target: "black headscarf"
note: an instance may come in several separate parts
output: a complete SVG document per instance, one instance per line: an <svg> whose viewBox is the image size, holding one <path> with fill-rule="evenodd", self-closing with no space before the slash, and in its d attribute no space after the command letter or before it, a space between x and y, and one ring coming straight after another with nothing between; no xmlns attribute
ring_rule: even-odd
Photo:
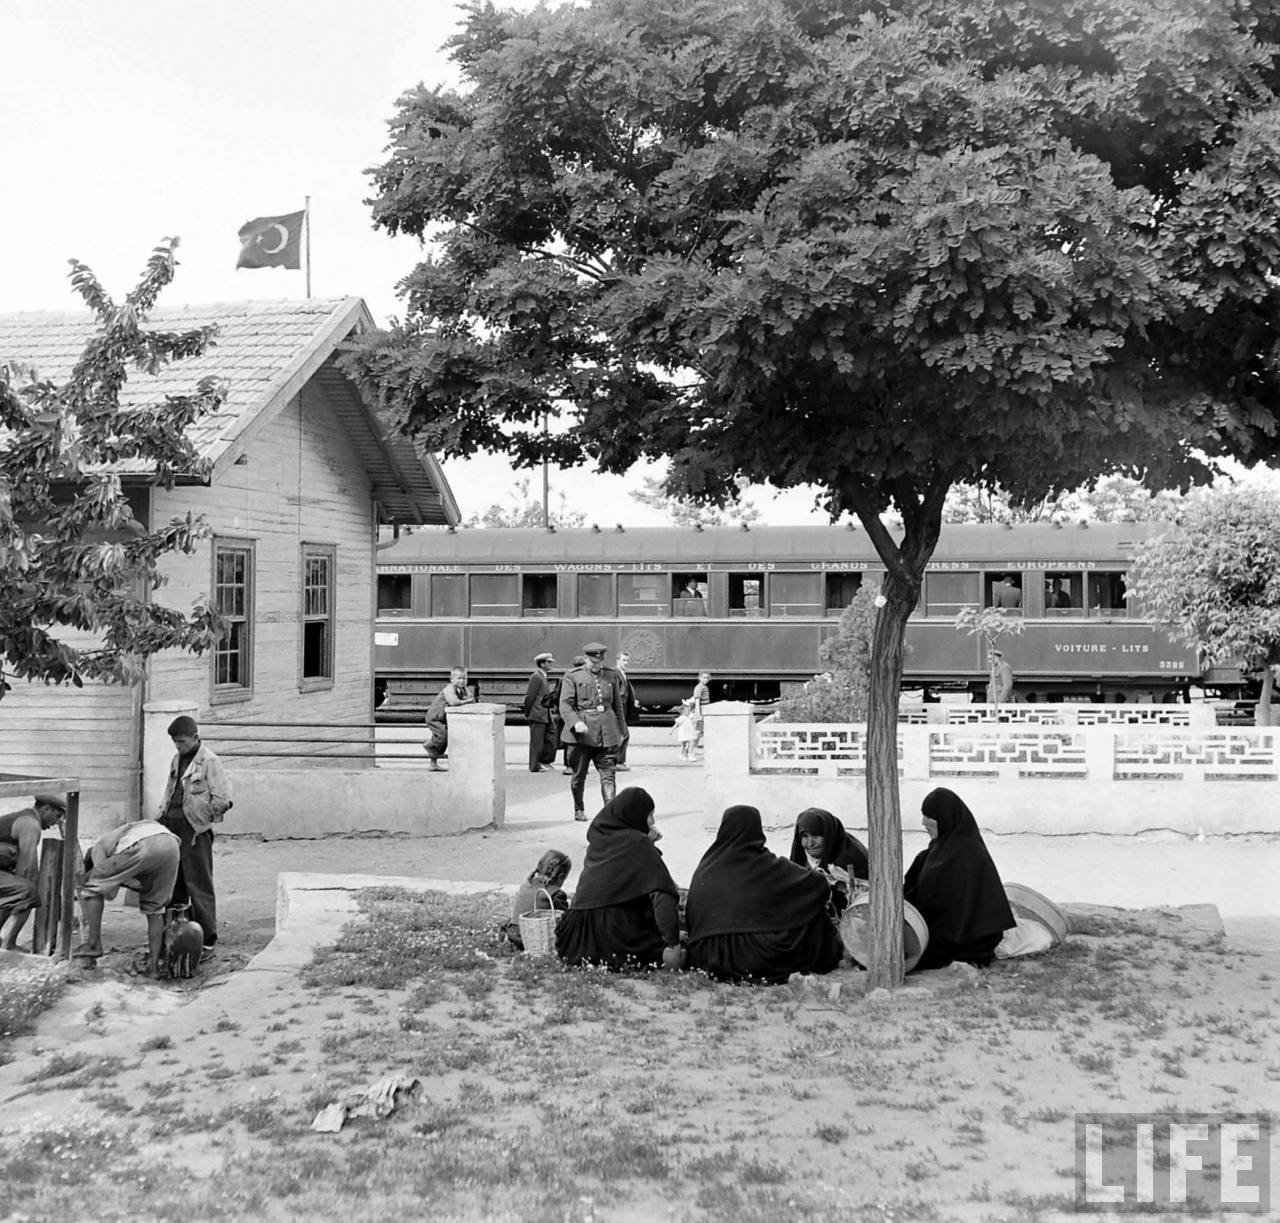
<svg viewBox="0 0 1280 1223"><path fill-rule="evenodd" d="M656 806L650 795L642 788L630 787L620 792L596 814L587 832L588 846L578 884L572 902L572 909L597 909L621 904L656 891L664 891L678 897L679 893L657 849L648 837L648 818Z"/></svg>
<svg viewBox="0 0 1280 1223"><path fill-rule="evenodd" d="M797 818L790 855L791 861L807 868L809 861L801 839L803 832L822 834L824 846L820 860L820 867L836 866L863 880L869 879L869 861L866 849L859 840L847 832L839 819L825 809L807 808Z"/></svg>
<svg viewBox="0 0 1280 1223"><path fill-rule="evenodd" d="M748 806L732 806L725 811L715 841L703 856L692 877L688 893L686 913L690 941L719 935L783 931L804 927L823 911L831 891L827 879L769 852L758 809Z"/></svg>
<svg viewBox="0 0 1280 1223"><path fill-rule="evenodd" d="M963 801L951 789L939 788L930 792L923 801L922 814L938 823L937 837L913 861L904 880L904 897L922 913L932 934L948 942L963 944L1010 929L1016 924L1000 876L982 839L974 817Z"/></svg>

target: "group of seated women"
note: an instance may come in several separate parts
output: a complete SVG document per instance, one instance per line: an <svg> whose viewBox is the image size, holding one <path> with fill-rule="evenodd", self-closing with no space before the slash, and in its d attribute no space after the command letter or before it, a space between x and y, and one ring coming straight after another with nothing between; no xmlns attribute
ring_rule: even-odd
<svg viewBox="0 0 1280 1223"><path fill-rule="evenodd" d="M812 807L798 816L789 860L768 850L759 810L746 805L726 809L716 837L694 871L684 904L684 932L681 928L681 893L658 851L653 800L644 789L625 788L597 814L587 831L588 846L578 886L556 930L556 951L567 964L608 967L694 967L721 981L783 983L793 974L828 973L839 965L845 952L838 930L839 914L868 878L868 852L832 813ZM1019 954L1044 948L1033 939L1014 937L1018 924L971 812L953 791L938 788L925 798L922 815L931 840L907 870L903 894L928 922L929 942L915 969L937 968L959 960L985 967L998 953Z"/></svg>

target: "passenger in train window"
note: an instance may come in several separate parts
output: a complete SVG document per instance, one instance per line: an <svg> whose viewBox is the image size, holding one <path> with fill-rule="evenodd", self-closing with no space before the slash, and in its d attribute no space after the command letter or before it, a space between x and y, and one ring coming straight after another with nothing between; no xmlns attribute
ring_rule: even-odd
<svg viewBox="0 0 1280 1223"><path fill-rule="evenodd" d="M679 892L655 844L661 835L655 827L653 799L644 789L629 787L605 804L587 829L587 850L579 880L568 911L557 925L556 946L559 957L569 965L599 965L615 971L628 967L658 967L680 969L686 958L679 931Z"/></svg>
<svg viewBox="0 0 1280 1223"><path fill-rule="evenodd" d="M1062 580L1056 577L1050 580L1049 589L1046 594L1046 608L1054 610L1068 609L1073 606L1071 598L1068 592L1062 589Z"/></svg>
<svg viewBox="0 0 1280 1223"><path fill-rule="evenodd" d="M859 840L846 831L841 821L830 812L820 808L807 808L797 818L790 855L790 861L826 875L831 889L834 907L837 917L848 904L853 879L867 880L869 876L869 861L866 849ZM849 877L849 889L839 886L841 874Z"/></svg>
<svg viewBox="0 0 1280 1223"><path fill-rule="evenodd" d="M451 670L450 679L433 700L426 715L425 722L431 737L423 744L430 762L430 771L444 771L439 763L440 758L447 754L448 736L446 712L448 708L471 703L475 700L467 686L467 674L465 668L456 667Z"/></svg>
<svg viewBox="0 0 1280 1223"><path fill-rule="evenodd" d="M725 811L715 841L703 856L691 879L686 908L689 936L689 964L720 980L783 984L792 973L827 973L838 967L843 950L837 930L828 913L830 890L824 878L768 851L759 810L749 806L732 806Z"/></svg>
<svg viewBox="0 0 1280 1223"><path fill-rule="evenodd" d="M984 967L991 963L1006 931L1017 926L1004 886L972 814L960 797L945 787L929 792L922 804L922 821L931 842L913 861L904 879L904 899L920 911L928 925L928 945L914 970L945 967L956 960Z"/></svg>
<svg viewBox="0 0 1280 1223"><path fill-rule="evenodd" d="M560 712L563 723L562 740L569 748L568 758L572 771L571 789L575 821L585 821L584 794L587 773L593 764L599 776L602 796L606 803L613 799L615 792L616 751L621 741L625 715L620 681L616 671L603 666L608 647L600 642L592 642L583 648L587 663L568 672L561 681Z"/></svg>
<svg viewBox="0 0 1280 1223"><path fill-rule="evenodd" d="M700 599L704 596L693 579L685 579L681 588L677 593L676 598Z"/></svg>
<svg viewBox="0 0 1280 1223"><path fill-rule="evenodd" d="M1006 573L993 583L991 589L991 606L996 608L1017 609L1022 607L1022 592L1019 586L1015 584L1014 576Z"/></svg>

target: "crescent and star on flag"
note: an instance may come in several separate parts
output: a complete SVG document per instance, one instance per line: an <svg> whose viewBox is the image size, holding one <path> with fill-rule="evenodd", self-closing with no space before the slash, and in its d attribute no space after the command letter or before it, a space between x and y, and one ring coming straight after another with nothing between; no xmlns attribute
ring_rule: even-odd
<svg viewBox="0 0 1280 1223"><path fill-rule="evenodd" d="M282 267L295 270L301 267L300 250L303 228L308 213L305 209L294 213L257 217L241 226L238 234L241 246L236 268Z"/></svg>

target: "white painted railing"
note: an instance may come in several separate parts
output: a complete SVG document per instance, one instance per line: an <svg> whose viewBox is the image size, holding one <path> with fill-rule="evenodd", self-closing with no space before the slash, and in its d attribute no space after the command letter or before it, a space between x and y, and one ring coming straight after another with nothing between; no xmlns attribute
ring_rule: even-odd
<svg viewBox="0 0 1280 1223"><path fill-rule="evenodd" d="M896 739L901 811L912 812L932 787L954 787L981 815L982 827L996 831L1061 834L1081 832L1133 833L1149 829L1170 829L1184 833L1280 833L1280 727L1216 727L1209 707L1173 707L1176 717L1204 718L1203 726L1156 721L1170 713L1170 707L1001 706L1000 721L951 721L928 706L929 721L900 723ZM750 705L721 704L707 707L704 810L707 827L716 827L722 810L735 802L758 805L769 827L784 824L805 806L827 807L858 823L866 803L867 733L864 725L788 724L771 719L757 723Z"/></svg>
<svg viewBox="0 0 1280 1223"><path fill-rule="evenodd" d="M1036 778L1115 781L1138 780L1280 780L1280 731L1274 728L1210 728L1166 726L1080 725L975 722L967 725L900 725L897 752L900 776L907 778ZM755 728L751 765L752 772L827 777L864 776L866 769L866 731L863 725L791 724L764 722Z"/></svg>

